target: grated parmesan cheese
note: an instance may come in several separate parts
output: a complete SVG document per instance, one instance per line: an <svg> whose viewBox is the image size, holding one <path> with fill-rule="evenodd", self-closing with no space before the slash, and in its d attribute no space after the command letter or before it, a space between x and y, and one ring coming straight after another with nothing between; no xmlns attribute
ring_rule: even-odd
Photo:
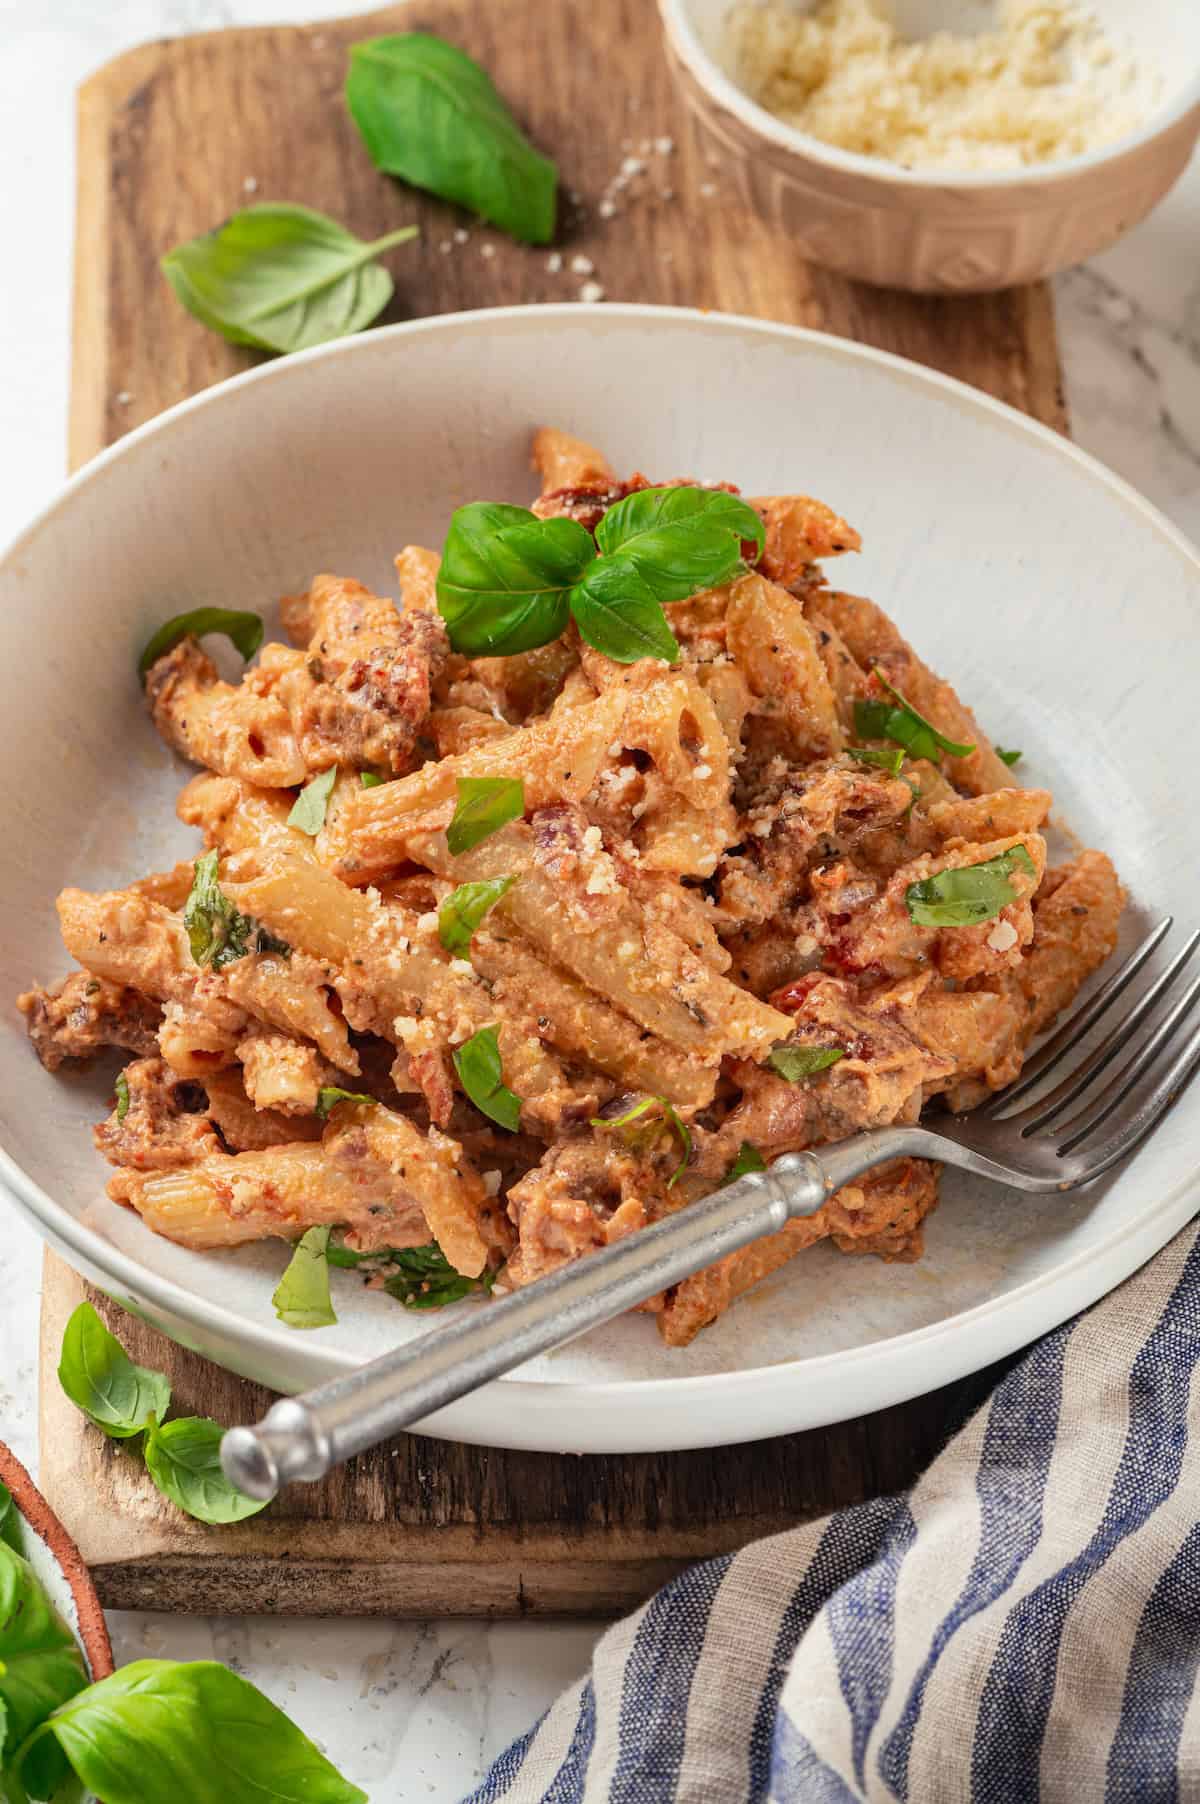
<svg viewBox="0 0 1200 1804"><path fill-rule="evenodd" d="M900 38L887 0L825 0L806 13L780 0L738 0L727 19L729 49L736 77L752 98L787 123L835 147L913 167L1001 171L1074 157L1116 140L1140 126L1158 99L1161 81L1114 46L1085 8L1070 0L1001 0L996 27L976 37L942 31L912 43Z"/></svg>

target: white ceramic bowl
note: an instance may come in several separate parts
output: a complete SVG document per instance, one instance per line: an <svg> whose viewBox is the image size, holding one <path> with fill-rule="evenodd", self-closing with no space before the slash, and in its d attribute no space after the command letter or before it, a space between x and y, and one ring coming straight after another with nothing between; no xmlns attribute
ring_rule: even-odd
<svg viewBox="0 0 1200 1804"><path fill-rule="evenodd" d="M724 28L732 0L658 0L669 58L703 146L734 179L742 199L816 262L872 283L934 293L980 292L1031 281L1085 260L1113 243L1161 200L1185 168L1200 130L1200 6L1176 0L1088 0L1090 10L1113 37L1162 74L1160 101L1140 129L1107 147L1070 160L1007 173L913 170L832 147L780 121L750 98L733 79ZM990 10L973 0L904 0L896 11L902 28L915 37L937 28L968 29ZM804 11L814 0L793 0Z"/></svg>
<svg viewBox="0 0 1200 1804"><path fill-rule="evenodd" d="M202 603L261 608L328 568L392 589L391 554L408 539L438 545L451 508L471 498L527 499L530 429L548 419L606 446L618 468L739 480L753 493L799 488L827 499L862 529L866 550L839 578L882 600L933 663L952 676L1002 742L1025 748L1024 780L1052 784L1060 810L1087 842L1111 847L1134 897L1126 935L1142 933L1151 910L1200 918L1200 848L1166 751L1194 716L1197 557L1158 514L1065 440L958 383L840 339L754 322L649 307L564 305L443 317L395 327L276 363L208 391L134 433L77 477L0 563L0 714L6 722L0 952L0 1175L15 1202L73 1263L163 1330L236 1370L289 1390L357 1364L427 1324L357 1284L337 1282L338 1326L299 1334L276 1322L269 1298L287 1257L278 1241L219 1255L183 1251L107 1200L89 1128L106 1110L115 1068L50 1077L33 1058L11 999L21 986L64 969L52 898L64 883L108 887L197 850L172 808L186 771L150 729L133 670L137 651L163 617ZM1198 1084L1132 1164L1090 1192L1052 1200L948 1181L922 1263L900 1267L812 1248L683 1350L663 1348L648 1316L627 1317L441 1413L432 1431L489 1444L581 1450L658 1449L739 1441L861 1414L973 1370L1058 1323L1133 1270L1197 1209Z"/></svg>

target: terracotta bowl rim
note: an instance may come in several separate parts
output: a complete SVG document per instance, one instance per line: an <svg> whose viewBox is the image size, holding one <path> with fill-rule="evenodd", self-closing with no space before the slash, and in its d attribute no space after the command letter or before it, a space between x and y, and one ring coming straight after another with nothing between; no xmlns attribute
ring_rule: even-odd
<svg viewBox="0 0 1200 1804"><path fill-rule="evenodd" d="M34 1534L46 1545L69 1585L77 1611L77 1631L93 1682L109 1676L115 1669L111 1643L102 1608L89 1572L75 1543L37 1488L27 1470L6 1445L0 1440L0 1480L7 1488L19 1513Z"/></svg>

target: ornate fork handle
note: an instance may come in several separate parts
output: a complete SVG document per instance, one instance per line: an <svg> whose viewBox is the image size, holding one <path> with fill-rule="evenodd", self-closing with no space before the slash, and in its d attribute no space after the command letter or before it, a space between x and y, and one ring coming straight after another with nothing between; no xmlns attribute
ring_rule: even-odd
<svg viewBox="0 0 1200 1804"><path fill-rule="evenodd" d="M938 1137L918 1128L889 1128L861 1135L821 1150L783 1156L764 1172L746 1176L612 1246L573 1263L537 1283L432 1330L418 1340L300 1397L278 1400L257 1427L237 1427L225 1434L220 1455L226 1474L239 1489L256 1498L271 1498L282 1485L293 1480L313 1481L355 1453L421 1421L462 1396L542 1353L565 1343L792 1220L816 1213L839 1187L881 1162L909 1153L935 1157L946 1150Z"/></svg>

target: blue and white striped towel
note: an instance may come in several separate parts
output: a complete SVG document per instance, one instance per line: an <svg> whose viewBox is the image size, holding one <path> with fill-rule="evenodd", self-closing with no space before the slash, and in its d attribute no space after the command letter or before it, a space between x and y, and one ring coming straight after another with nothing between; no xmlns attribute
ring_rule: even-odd
<svg viewBox="0 0 1200 1804"><path fill-rule="evenodd" d="M690 1570L599 1641L590 1673L498 1761L468 1804L846 1804L859 1800L944 1804L1182 1804L1200 1800L1200 1236L1194 1225L1108 1299L1032 1348L907 1497L873 1501Z"/></svg>

